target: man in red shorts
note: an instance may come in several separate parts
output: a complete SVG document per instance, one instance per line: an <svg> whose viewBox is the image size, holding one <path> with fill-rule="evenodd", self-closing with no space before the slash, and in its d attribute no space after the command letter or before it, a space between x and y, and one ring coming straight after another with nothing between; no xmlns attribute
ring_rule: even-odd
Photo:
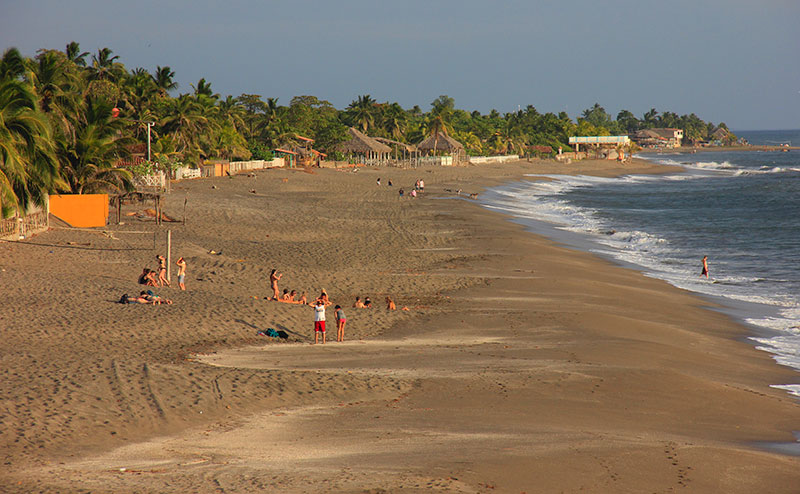
<svg viewBox="0 0 800 494"><path fill-rule="evenodd" d="M326 331L325 324L326 320L325 315L325 304L321 299L317 299L313 305L315 311L314 324L314 330L315 336L314 343L317 344L320 333L322 334L322 343L324 344L326 341Z"/></svg>

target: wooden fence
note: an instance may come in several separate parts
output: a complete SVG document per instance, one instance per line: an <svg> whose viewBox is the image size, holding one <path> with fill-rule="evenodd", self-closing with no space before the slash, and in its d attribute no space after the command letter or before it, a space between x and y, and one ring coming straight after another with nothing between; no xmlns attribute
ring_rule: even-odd
<svg viewBox="0 0 800 494"><path fill-rule="evenodd" d="M49 230L49 216L47 211L37 211L28 214L22 218L17 216L10 218L0 220L0 239L7 240L19 240L27 238L32 235Z"/></svg>

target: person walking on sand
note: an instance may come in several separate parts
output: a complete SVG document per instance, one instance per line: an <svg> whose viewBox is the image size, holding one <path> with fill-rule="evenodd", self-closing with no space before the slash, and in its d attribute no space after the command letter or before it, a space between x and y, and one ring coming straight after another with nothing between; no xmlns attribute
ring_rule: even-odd
<svg viewBox="0 0 800 494"><path fill-rule="evenodd" d="M325 324L326 320L325 313L325 305L319 298L313 303L315 304L308 304L313 307L315 312L314 321L314 344L318 343L320 332L322 335L322 344L326 343L326 331Z"/></svg>
<svg viewBox="0 0 800 494"><path fill-rule="evenodd" d="M335 307L335 315L337 327L337 342L344 342L344 328L346 324L346 317L343 310L342 310L341 306L337 305Z"/></svg>
<svg viewBox="0 0 800 494"><path fill-rule="evenodd" d="M278 301L280 297L279 293L278 282L282 278L282 273L277 273L277 269L273 269L270 274L270 279L271 287L273 291L273 295L272 300Z"/></svg>
<svg viewBox="0 0 800 494"><path fill-rule="evenodd" d="M167 267L166 258L162 255L158 255L157 259L159 263L158 280L160 286L170 286L170 283L167 278Z"/></svg>
<svg viewBox="0 0 800 494"><path fill-rule="evenodd" d="M176 264L178 267L178 274L177 272L178 280L178 284L180 289L185 291L185 281L186 267L186 263L183 257L181 257L177 260Z"/></svg>
<svg viewBox="0 0 800 494"><path fill-rule="evenodd" d="M709 276L709 272L707 260L709 258L705 255L702 260L702 271L700 277L705 276L708 280Z"/></svg>

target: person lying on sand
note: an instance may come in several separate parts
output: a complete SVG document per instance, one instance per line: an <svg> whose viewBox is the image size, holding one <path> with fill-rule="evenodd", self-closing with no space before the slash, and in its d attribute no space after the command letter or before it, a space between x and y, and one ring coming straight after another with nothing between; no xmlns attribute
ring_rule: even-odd
<svg viewBox="0 0 800 494"><path fill-rule="evenodd" d="M385 298L387 305L387 310L396 310L396 305L394 301L388 296Z"/></svg>
<svg viewBox="0 0 800 494"><path fill-rule="evenodd" d="M168 299L160 297L160 296L153 293L152 291L148 290L149 291L144 291L140 293L140 297L144 297L148 302L154 305L158 305L165 304L171 305L172 301Z"/></svg>
<svg viewBox="0 0 800 494"><path fill-rule="evenodd" d="M118 303L125 304L151 304L146 298L142 296L137 297L126 295L128 294L123 294Z"/></svg>
<svg viewBox="0 0 800 494"><path fill-rule="evenodd" d="M365 306L360 297L358 296L357 295L354 305L353 303L353 308L365 308Z"/></svg>

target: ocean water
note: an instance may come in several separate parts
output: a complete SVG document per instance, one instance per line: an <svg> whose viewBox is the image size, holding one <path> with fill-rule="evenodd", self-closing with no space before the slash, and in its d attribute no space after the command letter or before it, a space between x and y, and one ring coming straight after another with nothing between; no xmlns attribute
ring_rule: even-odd
<svg viewBox="0 0 800 494"><path fill-rule="evenodd" d="M683 166L685 172L663 176L626 176L615 178L548 176L549 181L526 181L491 189L482 199L486 207L513 215L535 232L550 236L562 243L606 257L682 288L710 297L727 308L727 312L753 327L752 341L757 348L770 352L778 363L800 370L800 149L787 152L711 151L694 154L650 154L639 156L660 163ZM753 144L800 144L799 131L735 132ZM796 383L774 383L800 397L799 373ZM701 258L708 255L710 278L701 277Z"/></svg>

